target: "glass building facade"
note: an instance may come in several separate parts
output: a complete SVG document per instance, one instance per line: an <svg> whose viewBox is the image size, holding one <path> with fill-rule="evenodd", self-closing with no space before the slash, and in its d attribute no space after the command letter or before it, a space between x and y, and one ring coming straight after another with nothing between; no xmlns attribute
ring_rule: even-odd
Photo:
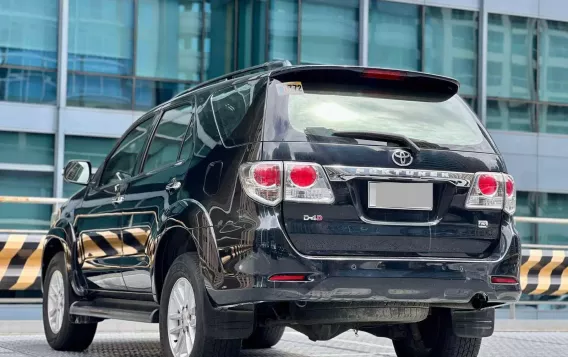
<svg viewBox="0 0 568 357"><path fill-rule="evenodd" d="M460 93L477 113L493 135L518 183L518 216L568 218L568 154L568 78L568 3L562 0L525 0L514 6L504 6L502 1L442 0L14 0L3 0L0 9L0 195L68 197L78 188L62 182L60 173L65 162L71 159L89 159L97 168L126 127L143 112L202 81L231 71L276 59L287 59L296 64L330 64L375 66L424 71L453 77L461 81ZM43 205L1 204L0 209L0 229L47 229L52 207ZM525 243L568 245L568 231L564 225L518 223Z"/></svg>

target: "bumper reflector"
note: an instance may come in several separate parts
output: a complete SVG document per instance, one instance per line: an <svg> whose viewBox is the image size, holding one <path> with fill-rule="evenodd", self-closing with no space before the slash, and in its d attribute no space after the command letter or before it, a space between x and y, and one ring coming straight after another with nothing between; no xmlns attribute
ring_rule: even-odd
<svg viewBox="0 0 568 357"><path fill-rule="evenodd" d="M274 282L299 282L308 281L308 279L307 275L303 274L276 274L271 276L270 276L268 280Z"/></svg>
<svg viewBox="0 0 568 357"><path fill-rule="evenodd" d="M491 279L491 283L494 284L517 284L518 282L517 278L516 277L502 276L492 276Z"/></svg>

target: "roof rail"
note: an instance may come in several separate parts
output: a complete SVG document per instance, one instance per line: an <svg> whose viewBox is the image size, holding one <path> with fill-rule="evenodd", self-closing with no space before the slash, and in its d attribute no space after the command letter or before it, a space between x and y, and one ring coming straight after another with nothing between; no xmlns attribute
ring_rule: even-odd
<svg viewBox="0 0 568 357"><path fill-rule="evenodd" d="M240 70L229 73L222 76L211 79L203 82L193 87L183 91L173 97L175 98L196 90L203 87L228 80L252 74L270 71L279 68L285 67L292 66L291 62L287 60L279 60L277 61L271 61L258 65Z"/></svg>

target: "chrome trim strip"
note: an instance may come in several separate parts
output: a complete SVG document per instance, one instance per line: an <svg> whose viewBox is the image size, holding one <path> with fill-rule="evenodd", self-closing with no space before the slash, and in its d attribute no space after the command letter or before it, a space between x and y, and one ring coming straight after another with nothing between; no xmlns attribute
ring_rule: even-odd
<svg viewBox="0 0 568 357"><path fill-rule="evenodd" d="M474 173L432 170L387 168L375 167L361 167L333 165L325 165L324 168L328 176L330 181L348 181L357 178L365 178L387 180L407 180L425 182L423 181L440 182L448 182L453 184L458 187L470 187L475 175Z"/></svg>
<svg viewBox="0 0 568 357"><path fill-rule="evenodd" d="M421 222L407 222L385 221L380 221L372 220L360 215L359 218L364 222L368 224L377 225L384 225L401 226L424 227L429 227L437 225L441 221L441 217L433 221Z"/></svg>

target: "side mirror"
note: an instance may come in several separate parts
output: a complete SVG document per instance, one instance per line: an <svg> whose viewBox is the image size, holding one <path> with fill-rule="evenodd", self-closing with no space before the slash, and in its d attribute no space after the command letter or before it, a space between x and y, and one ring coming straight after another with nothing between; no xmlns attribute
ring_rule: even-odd
<svg viewBox="0 0 568 357"><path fill-rule="evenodd" d="M71 183L82 185L87 185L91 177L91 163L88 161L70 160L65 167L63 176L65 181Z"/></svg>

